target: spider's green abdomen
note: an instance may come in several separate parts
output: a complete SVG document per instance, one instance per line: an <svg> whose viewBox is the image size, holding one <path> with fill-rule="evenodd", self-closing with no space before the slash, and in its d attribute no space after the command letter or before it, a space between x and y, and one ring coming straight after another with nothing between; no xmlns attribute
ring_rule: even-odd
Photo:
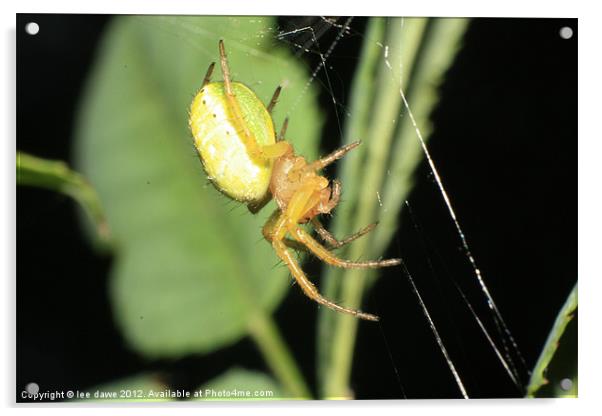
<svg viewBox="0 0 602 416"><path fill-rule="evenodd" d="M219 190L235 200L247 203L255 203L260 201L267 195L272 169L272 162L261 162L251 158L241 138L243 131L236 127L224 90L224 82L211 82L204 86L193 99L190 109L189 124L194 140L194 144L209 178ZM232 82L232 89L241 111L243 120L259 146L275 144L275 135L272 119L265 106L249 88L240 83Z"/></svg>

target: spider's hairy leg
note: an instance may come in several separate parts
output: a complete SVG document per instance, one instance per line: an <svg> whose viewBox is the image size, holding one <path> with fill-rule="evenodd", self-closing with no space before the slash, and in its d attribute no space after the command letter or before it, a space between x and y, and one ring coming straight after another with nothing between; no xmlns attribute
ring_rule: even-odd
<svg viewBox="0 0 602 416"><path fill-rule="evenodd" d="M260 147L260 151L263 157L269 159L275 159L284 155L287 153L292 152L292 147L289 142L283 141L278 141L273 144Z"/></svg>
<svg viewBox="0 0 602 416"><path fill-rule="evenodd" d="M318 234L328 245L330 250L339 248L370 232L376 227L377 223L370 224L359 231L339 241L327 230L323 226L315 216L311 221L314 228ZM332 186L332 193L330 199L324 208L323 212L330 212L338 203L340 199L341 189L340 181L334 179Z"/></svg>
<svg viewBox="0 0 602 416"><path fill-rule="evenodd" d="M334 209L338 204L340 199L341 191L341 183L337 180L333 180L331 188L331 193L329 201L324 205L320 211L323 213L328 213Z"/></svg>
<svg viewBox="0 0 602 416"><path fill-rule="evenodd" d="M247 207L249 211L253 214L255 214L259 212L263 207L269 203L272 198L272 195L268 192L263 199L257 202L247 204Z"/></svg>
<svg viewBox="0 0 602 416"><path fill-rule="evenodd" d="M314 228L318 234L328 245L329 250L336 249L350 243L355 240L372 231L376 227L378 223L373 223L363 228L357 232L341 240L337 240L332 233L327 230L315 216L311 221Z"/></svg>
<svg viewBox="0 0 602 416"><path fill-rule="evenodd" d="M365 320L376 321L380 320L378 316L362 312L362 311L341 306L323 297L318 291L314 284L310 282L298 264L287 249L282 241L277 240L273 242L273 246L277 254L286 264L299 285L305 294L314 301L336 311L352 315Z"/></svg>
<svg viewBox="0 0 602 416"><path fill-rule="evenodd" d="M283 240L286 229L285 225L287 221L286 215L282 214L277 210L266 223L263 230L265 236L271 243L277 255L287 266L292 275L305 294L307 296L314 301L338 312L349 314L361 319L373 321L378 321L380 317L370 314L354 309L341 306L325 298L320 294L315 286L307 277L297 262L288 250Z"/></svg>
<svg viewBox="0 0 602 416"><path fill-rule="evenodd" d="M213 72L215 66L215 62L212 62L208 68L202 84L202 88L203 87L209 83L211 79L211 76Z"/></svg>
<svg viewBox="0 0 602 416"><path fill-rule="evenodd" d="M280 86L278 86L273 94L273 95L267 107L267 111L271 114L272 111L277 102L279 96L282 89L282 87Z"/></svg>
<svg viewBox="0 0 602 416"><path fill-rule="evenodd" d="M271 243L273 241L276 230L276 227L279 221L281 216L280 209L277 208L270 216L264 225L262 229L262 233L264 237L267 241Z"/></svg>
<svg viewBox="0 0 602 416"><path fill-rule="evenodd" d="M293 225L289 227L289 231L295 239L306 246L312 253L325 262L333 266L344 268L374 268L389 267L399 265L402 261L399 259L377 260L356 262L339 258L318 242L305 231L297 225Z"/></svg>
<svg viewBox="0 0 602 416"><path fill-rule="evenodd" d="M277 142L271 145L262 146L258 144L254 136L244 120L241 109L232 88L232 84L227 57L224 46L223 40L219 40L220 61L224 82L224 89L226 99L230 108L230 112L233 118L232 122L236 124L237 130L242 131L241 139L251 156L263 161L277 158L292 150L291 145L285 141Z"/></svg>
<svg viewBox="0 0 602 416"><path fill-rule="evenodd" d="M288 116L284 121L281 129L280 132L277 137L277 142L282 141L283 141L287 130L289 121Z"/></svg>
<svg viewBox="0 0 602 416"><path fill-rule="evenodd" d="M264 225L262 229L262 233L264 237L268 242L272 243L273 239L274 230L274 226L275 222L280 218L281 213L280 209L276 209L271 215ZM307 247L297 241L287 237L283 237L282 240L284 244L288 247L298 251L302 251L307 253L311 253L307 248Z"/></svg>
<svg viewBox="0 0 602 416"><path fill-rule="evenodd" d="M395 266L401 263L401 259L392 259L376 261L368 261L356 262L339 258L318 242L299 226L300 221L312 207L319 202L318 193L322 187L321 183L324 178L318 177L313 181L308 183L295 193L289 202L286 211L283 215L285 221L280 227L285 227L294 239L307 247L312 253L325 262L336 267L349 268L375 268Z"/></svg>
<svg viewBox="0 0 602 416"><path fill-rule="evenodd" d="M347 153L355 148L361 144L360 140L347 145L343 146L326 156L311 163L307 165L306 169L315 171L320 170L324 168L330 164L341 158Z"/></svg>

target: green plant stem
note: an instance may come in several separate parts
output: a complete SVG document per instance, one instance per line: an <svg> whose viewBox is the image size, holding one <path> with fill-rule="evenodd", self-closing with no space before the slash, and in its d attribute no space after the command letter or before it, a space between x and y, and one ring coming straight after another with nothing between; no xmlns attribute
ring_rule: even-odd
<svg viewBox="0 0 602 416"><path fill-rule="evenodd" d="M551 362L554 358L557 351L563 335L568 325L573 319L578 303L578 297L577 284L575 284L565 303L559 312L536 364L533 371L527 390L527 397L535 397L542 386L548 384L546 373Z"/></svg>
<svg viewBox="0 0 602 416"><path fill-rule="evenodd" d="M378 66L379 59L382 55L382 48L378 46L384 37L386 18L371 18L368 22L358 68L353 80L351 101L350 101L353 117L349 118L345 125L344 144L348 144L361 138L365 138L370 121L370 110L373 103L373 92L376 82L375 76ZM319 311L317 346L318 359L317 359L319 379L322 384L328 377L332 337L335 314L324 308ZM366 143L346 156L341 165L341 172L339 176L345 181L345 198L350 201L355 201L359 185L355 185L354 180L357 176L364 158ZM335 217L332 225L336 235L341 235L351 228L352 212L344 212ZM337 278L324 278L320 290L328 297L339 292L341 280L338 275ZM331 273L336 270L330 269Z"/></svg>
<svg viewBox="0 0 602 416"><path fill-rule="evenodd" d="M427 135L430 131L429 115L437 101L437 89L457 50L458 42L466 27L467 19L388 19L388 28L381 42L385 46L378 77L379 81L369 92L362 89L363 97L375 96L370 110L373 115L366 133L365 150L361 163L362 169L358 169L359 163L350 171L356 175L345 176L349 171L343 168L343 184L351 183L351 192L346 188L346 202L354 207L335 219L334 229L337 235L346 235L377 219L381 222L374 233L356 242L344 253L345 257L354 259L362 257L377 258L383 254L397 228L397 218L403 202L411 189L413 172L422 158L421 145L404 105L400 87L412 106L413 114L418 125ZM329 324L322 327L321 336L327 336L327 351L321 353L320 358L327 362L320 367L323 380L322 394L328 398L350 398L349 385L358 320L346 315L338 314L323 320ZM356 270L327 270L325 296L339 299L352 308L359 308L365 290L374 271ZM323 347L326 341L320 341Z"/></svg>
<svg viewBox="0 0 602 416"><path fill-rule="evenodd" d="M429 117L439 99L438 89L459 48L461 38L467 27L469 19L441 18L432 19L423 39L423 47L414 65L411 81L404 89L407 101L411 106L412 114L424 139L427 140L432 130L432 124ZM402 118L392 150L393 157L388 171L389 177L382 190L382 205L379 209L380 224L373 237L370 256L379 255L386 249L399 226L399 213L413 186L413 173L423 158L423 151L412 120L404 108L405 116Z"/></svg>
<svg viewBox="0 0 602 416"><path fill-rule="evenodd" d="M266 362L287 393L291 395L293 399L307 399L311 398L311 394L291 354L282 338L277 326L271 317L263 312L258 310L255 314L249 321L249 333L261 352Z"/></svg>
<svg viewBox="0 0 602 416"><path fill-rule="evenodd" d="M350 224L355 229L374 221L377 207L378 194L385 176L391 143L393 139L401 104L400 87L407 82L407 77L402 79L400 71L410 71L426 21L422 19L409 19L404 22L400 19L389 19L386 33L382 43L384 45L379 66L378 82L373 92L375 100L371 110L373 115L365 142L365 155L364 168L356 179L359 184L358 191L355 195L356 210ZM344 315L336 315L334 319L333 332L328 358L329 364L325 373L324 396L330 398L342 398L349 397L348 383L358 322L355 318ZM360 305L367 275L366 271L355 269L342 272L328 270L326 279L342 279L340 294L326 294L328 296L344 300L346 305L356 309ZM344 255L349 258L359 258L369 249L371 238L365 238L356 242ZM335 229L338 233L340 225L336 224Z"/></svg>
<svg viewBox="0 0 602 416"><path fill-rule="evenodd" d="M386 165L387 152L395 125L392 121L396 119L400 107L399 86L390 83L390 74L387 67L380 66L380 81L377 89L380 93L374 109L375 118L372 133L366 143L368 155L363 174L361 189L371 193L379 189L384 173L383 169ZM348 381L350 376L353 353L358 324L358 320L351 316L341 314L335 317L335 330L330 354L331 367L324 392L327 398L344 398L349 397ZM365 282L366 270L356 269L344 272L340 299L343 299L348 307L358 308L361 303ZM359 198L354 224L367 224L373 221L376 208L373 198ZM348 257L354 259L359 258L369 246L370 239L363 239L355 243L348 251ZM386 39L391 39L390 52L398 51L401 46L400 24L393 24L389 31L394 30ZM395 68L398 64L394 56L388 56ZM389 89L385 88L388 83Z"/></svg>
<svg viewBox="0 0 602 416"><path fill-rule="evenodd" d="M101 242L107 243L110 239L110 232L100 200L95 190L81 174L70 169L66 163L61 161L43 159L26 153L18 151L16 156L17 164L16 178L18 185L33 186L43 188L62 193L69 196L79 203L86 213L88 217L95 226L97 236Z"/></svg>

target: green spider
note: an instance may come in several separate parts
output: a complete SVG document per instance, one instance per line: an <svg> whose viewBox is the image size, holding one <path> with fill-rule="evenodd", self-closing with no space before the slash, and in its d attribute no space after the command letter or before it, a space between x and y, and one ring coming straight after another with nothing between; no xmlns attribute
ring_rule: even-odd
<svg viewBox="0 0 602 416"><path fill-rule="evenodd" d="M272 246L279 258L285 263L305 294L318 303L339 312L350 314L362 319L377 321L379 317L361 311L341 306L323 297L309 280L288 248L307 250L330 265L346 268L376 268L400 265L400 259L355 262L338 258L330 250L348 243L372 230L376 224L370 225L340 242L325 229L316 217L321 214L328 214L338 204L341 191L340 181L331 182L317 173L360 144L356 142L342 147L323 158L309 163L301 156L295 154L292 145L284 139L287 121L277 137L271 115L282 87L277 88L267 108L253 91L243 84L231 80L224 42L219 40L220 61L224 82L210 82L215 63L209 66L201 88L191 103L189 122L195 145L207 175L217 189L232 199L245 203L252 213L256 213L273 197L278 207L263 227L263 235ZM330 247L326 247L317 241L299 225L310 222L319 235Z"/></svg>

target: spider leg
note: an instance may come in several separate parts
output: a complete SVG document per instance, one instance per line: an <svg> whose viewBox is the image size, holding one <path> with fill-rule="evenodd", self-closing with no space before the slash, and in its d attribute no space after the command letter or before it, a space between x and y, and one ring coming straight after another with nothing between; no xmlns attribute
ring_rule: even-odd
<svg viewBox="0 0 602 416"><path fill-rule="evenodd" d="M380 320L378 316L362 312L362 311L341 306L323 297L318 291L314 284L309 281L299 265L287 249L282 241L277 240L273 242L273 246L277 254L287 266L295 279L305 294L314 301L336 311L352 315L365 320L376 321Z"/></svg>
<svg viewBox="0 0 602 416"><path fill-rule="evenodd" d="M394 259L367 261L357 262L341 259L336 256L314 239L305 231L296 224L288 227L289 231L295 239L306 246L312 253L325 262L336 267L349 268L372 268L389 267L399 265L402 261L399 259Z"/></svg>
<svg viewBox="0 0 602 416"><path fill-rule="evenodd" d="M202 86L203 87L209 83L215 66L215 62L212 62L209 66L203 81Z"/></svg>
<svg viewBox="0 0 602 416"><path fill-rule="evenodd" d="M275 91L267 107L267 111L271 114L272 111L277 102L279 96L282 88L281 86L278 86Z"/></svg>
<svg viewBox="0 0 602 416"><path fill-rule="evenodd" d="M281 215L280 209L276 209L271 215L263 227L262 232L263 236L268 242L272 243L274 239L274 230L276 226L276 222L280 219ZM297 241L287 237L281 235L281 239L286 246L295 250L310 253L310 251L304 245Z"/></svg>
<svg viewBox="0 0 602 416"><path fill-rule="evenodd" d="M363 228L357 232L341 240L337 240L328 230L327 231L318 219L314 217L311 221L314 228L318 234L328 245L330 250L339 248L345 245L350 243L355 240L372 231L376 227L378 223L373 223Z"/></svg>
<svg viewBox="0 0 602 416"><path fill-rule="evenodd" d="M270 145L260 146L257 142L243 118L242 111L232 89L232 84L227 57L224 46L223 40L219 40L220 61L224 82L225 97L228 102L233 121L242 133L241 139L248 150L251 156L260 160L273 159L279 157L292 150L290 144L284 141Z"/></svg>
<svg viewBox="0 0 602 416"><path fill-rule="evenodd" d="M325 229L318 219L315 217L311 219L311 221L314 228L318 234L329 246L329 250L335 249L349 243L371 231L376 225L376 223L371 224L357 232L340 241L337 240L330 232ZM334 180L332 184L332 191L330 199L327 203L320 208L320 212L327 213L331 211L338 203L340 199L341 189L341 185L338 180Z"/></svg>
<svg viewBox="0 0 602 416"><path fill-rule="evenodd" d="M341 193L341 183L337 180L332 181L331 193L330 198L328 202L321 207L320 212L323 213L328 213L334 209L339 202Z"/></svg>
<svg viewBox="0 0 602 416"><path fill-rule="evenodd" d="M249 203L247 206L248 210L253 214L255 214L259 212L272 198L272 194L268 192L262 200L258 202L254 203Z"/></svg>
<svg viewBox="0 0 602 416"><path fill-rule="evenodd" d="M287 116L284 121L281 129L280 132L277 137L277 142L282 141L283 141L285 136L288 125L289 120Z"/></svg>
<svg viewBox="0 0 602 416"><path fill-rule="evenodd" d="M281 237L288 231L294 239L306 246L312 253L325 262L336 267L349 268L375 268L395 266L401 263L401 259L394 259L356 262L339 258L318 242L299 226L299 222L311 207L317 203L317 194L316 189L321 190L321 180L325 178L317 178L313 181L309 182L295 193L289 202L286 212L282 214L279 225Z"/></svg>
<svg viewBox="0 0 602 416"><path fill-rule="evenodd" d="M268 227L272 240L272 245L279 258L286 264L294 278L305 294L307 296L314 301L338 312L349 314L361 319L373 321L378 321L379 317L371 314L365 313L361 311L341 306L325 298L320 294L315 286L307 277L296 260L295 260L278 234L282 234L283 225L286 221L286 217L282 214L278 220L270 222L271 218L264 228Z"/></svg>
<svg viewBox="0 0 602 416"><path fill-rule="evenodd" d="M307 165L306 170L320 170L324 168L330 164L341 158L347 153L353 149L360 145L361 141L356 141L340 148L334 151L328 155L311 163Z"/></svg>
<svg viewBox="0 0 602 416"><path fill-rule="evenodd" d="M292 275L305 294L307 296L318 303L336 311L352 315L365 320L378 321L380 317L370 314L354 309L341 306L323 297L307 277L297 262L286 247L285 236L288 231L287 224L290 220L285 212L284 214L277 208L268 219L262 230L264 236L272 245L277 255L287 266Z"/></svg>

